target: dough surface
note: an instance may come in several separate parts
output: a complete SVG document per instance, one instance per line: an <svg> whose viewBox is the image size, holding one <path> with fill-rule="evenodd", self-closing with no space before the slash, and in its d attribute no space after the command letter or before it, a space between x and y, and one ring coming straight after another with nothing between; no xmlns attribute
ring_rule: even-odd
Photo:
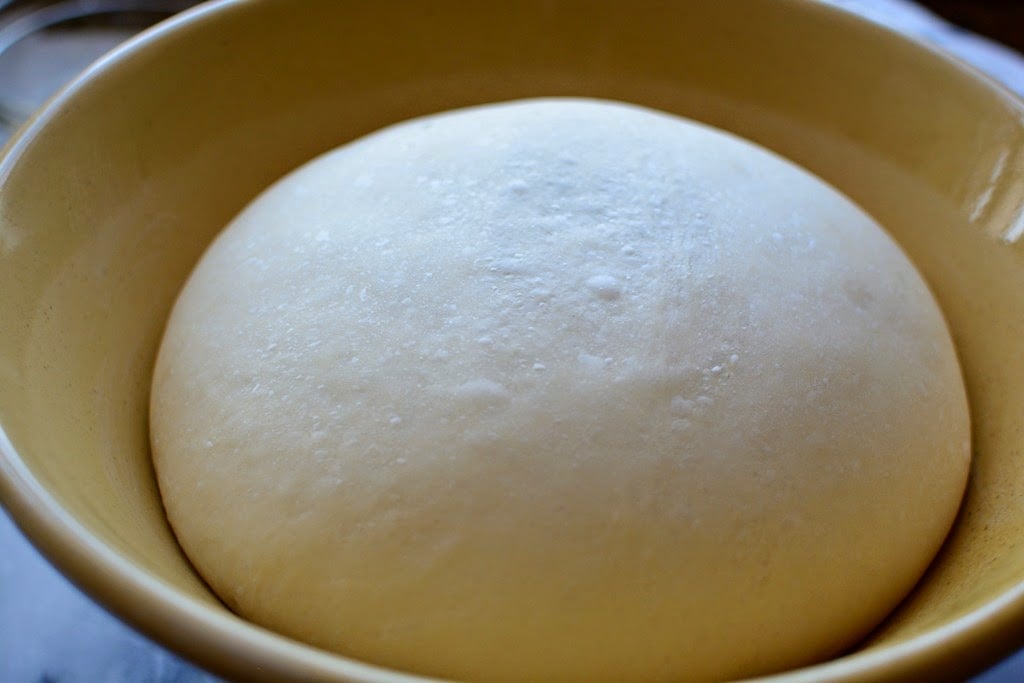
<svg viewBox="0 0 1024 683"><path fill-rule="evenodd" d="M795 165L740 139L682 119L633 106L589 100L547 99L478 107L401 123L321 156L278 182L243 211L205 253L174 308L157 361L150 408L154 461L168 516L189 559L228 606L254 622L326 649L395 669L471 681L679 681L721 679L774 671L826 658L859 639L891 610L919 578L948 531L963 492L969 460L969 419L960 370L942 315L919 275L891 239L849 200Z"/></svg>

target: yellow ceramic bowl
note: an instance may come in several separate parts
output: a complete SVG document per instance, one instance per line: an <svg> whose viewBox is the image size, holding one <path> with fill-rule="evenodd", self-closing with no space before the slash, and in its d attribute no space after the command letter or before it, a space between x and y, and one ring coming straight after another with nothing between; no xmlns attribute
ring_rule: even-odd
<svg viewBox="0 0 1024 683"><path fill-rule="evenodd" d="M148 455L147 400L152 362L167 312L182 282L208 241L244 204L277 177L327 148L403 118L464 105L536 95L574 94L627 100L680 113L738 132L800 162L846 192L887 226L927 276L948 316L961 354L973 410L975 459L966 503L950 539L921 586L873 637L845 658L778 678L787 681L933 680L962 677L1024 643L1024 244L1024 104L958 64L873 25L807 0L752 0L720 3L647 0L521 0L510 4L455 0L364 2L249 0L203 6L151 31L98 63L46 107L8 147L0 177L0 497L21 528L62 571L110 610L165 645L218 673L244 680L400 681L411 678L315 650L244 622L225 610L190 569L164 519Z"/></svg>

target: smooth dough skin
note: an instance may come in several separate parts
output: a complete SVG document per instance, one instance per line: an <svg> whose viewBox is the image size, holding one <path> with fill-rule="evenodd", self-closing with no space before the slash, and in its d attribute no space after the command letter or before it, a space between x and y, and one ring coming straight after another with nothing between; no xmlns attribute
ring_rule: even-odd
<svg viewBox="0 0 1024 683"><path fill-rule="evenodd" d="M504 682L701 681L770 672L830 657L874 627L913 586L942 542L958 509L969 463L969 418L960 371L945 321L922 279L890 238L850 201L805 171L750 143L683 119L624 104L550 98L479 107L402 123L330 152L279 181L242 212L207 251L174 306L156 366L150 411L155 464L169 520L194 566L231 608L256 623L303 641L386 667L459 680Z"/></svg>

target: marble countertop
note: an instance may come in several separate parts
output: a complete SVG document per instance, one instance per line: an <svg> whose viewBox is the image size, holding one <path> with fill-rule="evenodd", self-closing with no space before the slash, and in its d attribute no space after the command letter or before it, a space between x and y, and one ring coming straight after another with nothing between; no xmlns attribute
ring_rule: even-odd
<svg viewBox="0 0 1024 683"><path fill-rule="evenodd" d="M88 599L62 577L29 545L6 515L0 509L0 683L207 683L219 680L170 653L128 628ZM1024 96L1024 59L1015 52L946 23L924 9L906 0L825 0L945 49ZM973 679L973 683L1006 683L1024 681L1024 650Z"/></svg>

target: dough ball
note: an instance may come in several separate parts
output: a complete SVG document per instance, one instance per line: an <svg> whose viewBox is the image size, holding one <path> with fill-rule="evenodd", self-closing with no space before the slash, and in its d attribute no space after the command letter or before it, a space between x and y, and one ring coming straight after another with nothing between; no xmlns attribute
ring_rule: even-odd
<svg viewBox="0 0 1024 683"><path fill-rule="evenodd" d="M470 681L674 681L720 679L780 670L832 656L874 627L915 584L948 532L962 494L969 461L969 421L960 371L943 317L920 276L885 232L847 199L815 177L757 146L693 122L626 104L551 98L472 108L402 123L325 154L278 182L242 212L207 251L175 305L155 368L151 418L155 465L169 518L190 560L229 607L258 624L320 647L395 669Z"/></svg>

